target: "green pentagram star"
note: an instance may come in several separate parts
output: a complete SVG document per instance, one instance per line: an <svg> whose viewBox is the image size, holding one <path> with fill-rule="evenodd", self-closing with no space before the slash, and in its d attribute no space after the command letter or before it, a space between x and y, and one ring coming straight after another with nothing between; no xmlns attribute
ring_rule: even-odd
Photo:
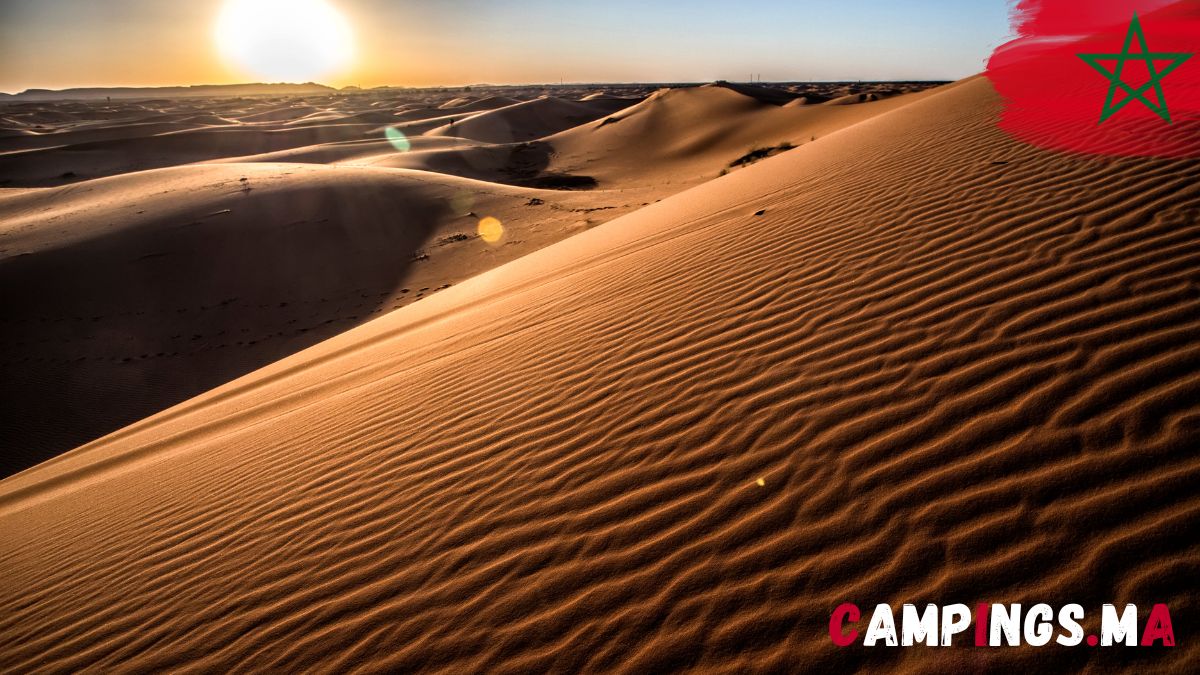
<svg viewBox="0 0 1200 675"><path fill-rule="evenodd" d="M1192 57L1193 53L1156 53L1150 52L1136 11L1129 27L1121 53L1111 54L1085 53L1076 55L1111 82L1100 120L1101 124L1133 100L1139 101L1168 123L1172 122L1161 84L1162 79ZM1144 61L1150 73L1150 80L1136 90L1122 81L1122 71L1125 63L1131 61ZM1159 104L1152 104L1143 94L1150 88L1154 89ZM1115 69L1111 72L1100 65L1099 61L1116 61ZM1114 99L1119 87L1129 95L1114 104ZM1130 48L1136 34L1141 52L1131 53ZM1156 69L1155 61L1171 61L1162 71Z"/></svg>

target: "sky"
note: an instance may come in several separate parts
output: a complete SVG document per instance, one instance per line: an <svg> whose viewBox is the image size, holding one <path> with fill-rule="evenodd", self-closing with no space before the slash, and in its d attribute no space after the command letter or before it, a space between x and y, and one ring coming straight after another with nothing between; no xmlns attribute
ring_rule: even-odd
<svg viewBox="0 0 1200 675"><path fill-rule="evenodd" d="M990 51L1010 38L1006 0L723 0L661 1L603 0L307 0L329 4L346 20L354 50L336 65L310 74L311 79L334 86L453 86L481 83L512 84L559 82L658 82L745 81L753 75L767 81L841 80L958 79L982 71ZM231 56L217 41L218 18L227 3L257 0L0 0L0 92L99 86L157 86L275 81L268 71Z"/></svg>

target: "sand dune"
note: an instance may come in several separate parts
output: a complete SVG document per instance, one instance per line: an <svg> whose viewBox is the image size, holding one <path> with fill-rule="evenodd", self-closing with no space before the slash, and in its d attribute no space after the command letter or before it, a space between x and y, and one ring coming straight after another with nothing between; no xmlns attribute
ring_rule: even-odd
<svg viewBox="0 0 1200 675"><path fill-rule="evenodd" d="M373 165L385 166L385 158L406 155L413 155L434 151L446 151L477 147L482 144L451 137L421 136L405 137L406 150L399 152L392 141L388 140L383 130L379 129L379 133L371 133L367 139L312 144L271 152L235 156L212 161L221 163L232 162L242 163L251 162L284 162L322 164ZM410 162L413 166L401 166L393 168L424 168L419 163Z"/></svg>
<svg viewBox="0 0 1200 675"><path fill-rule="evenodd" d="M396 153L385 134L388 127L416 142L425 133L432 139L459 138L477 143L506 143L537 138L593 120L636 102L631 99L611 98L587 102L575 102L544 97L522 102L506 97L490 96L445 109L432 101L375 109L367 98L349 103L337 98L321 97L315 100L255 100L236 105L214 102L208 113L198 114L197 109L176 110L168 101L159 110L141 103L112 108L112 115L97 114L98 119L87 119L88 108L79 103L48 116L13 118L0 125L0 137L0 187L49 187L132 172L207 161L297 161L323 163L360 158L360 154L329 153L330 145L376 143L376 157ZM420 145L435 147L458 147L463 144L435 140Z"/></svg>
<svg viewBox="0 0 1200 675"><path fill-rule="evenodd" d="M392 170L258 163L202 165L144 172L0 198L0 287L21 290L0 296L0 388L6 402L0 426L1 473L7 475L82 444L473 275L595 225L592 208L606 201L603 195L578 196L474 182L458 178ZM507 229L505 239L492 245L477 237L476 222L484 216L498 217ZM602 215L611 217L640 205L610 201Z"/></svg>
<svg viewBox="0 0 1200 675"><path fill-rule="evenodd" d="M64 146L0 155L0 175L7 185L18 187L45 186L228 157L264 153L325 143L362 139L370 134L377 137L378 124L331 124L327 125L282 129L263 129L243 126L193 129L168 133L69 144Z"/></svg>
<svg viewBox="0 0 1200 675"><path fill-rule="evenodd" d="M475 112L490 110L505 107L519 103L518 99L501 96L488 96L490 97L475 98L467 97L454 99L438 106L437 110L449 110L454 113Z"/></svg>
<svg viewBox="0 0 1200 675"><path fill-rule="evenodd" d="M232 117L237 121L245 123L289 121L319 113L324 111L311 105L301 104L288 104L279 107Z"/></svg>
<svg viewBox="0 0 1200 675"><path fill-rule="evenodd" d="M681 189L710 179L734 168L733 164L756 149L779 148L784 145L799 146L908 103L924 94L915 94L888 102L834 109L808 106L783 107L754 98L731 87L706 87L698 88L663 90L630 108L593 123L575 128L545 139L556 151L555 169L565 173L584 172L596 178L602 187L642 186L669 180Z"/></svg>
<svg viewBox="0 0 1200 675"><path fill-rule="evenodd" d="M568 187L599 187L620 191L633 201L652 202L724 174L755 160L746 156L761 150L765 156L781 152L914 101L922 94L913 94L888 102L834 109L817 106L783 108L738 91L732 86L664 89L640 102L605 98L621 111L535 141L516 145L483 143L459 147L413 147L413 153L395 153L385 146L374 156L368 151L349 153L341 161L348 164L425 170L508 184ZM441 133L447 126L428 133Z"/></svg>
<svg viewBox="0 0 1200 675"><path fill-rule="evenodd" d="M453 136L490 143L508 143L535 140L591 121L631 105L635 101L613 98L574 102L551 97L540 98L482 112L463 118L456 119L426 133L433 135Z"/></svg>
<svg viewBox="0 0 1200 675"><path fill-rule="evenodd" d="M5 280L14 287L38 289L4 303L7 354L3 391L18 399L0 440L17 448L1 466L10 474L275 360L442 287L682 190L689 184L677 173L672 180L632 175L613 190L599 190L593 177L558 170L556 149L548 143L497 144L439 135L410 135L400 148L389 134L398 129L420 134L449 120L435 98L376 108L365 100L322 97L315 100L165 101L102 106L92 120L82 104L63 105L57 127L40 131L33 151L0 155L10 200L0 205ZM543 97L524 107L505 97L487 95L452 108L499 109L467 126L497 130L512 124L553 129L572 124L582 108L589 118L634 104L637 98L609 96L581 104ZM377 241L364 261L359 247L338 237L416 208L423 214L405 242ZM484 215L498 216L509 230L500 247L484 245L471 230ZM240 250L220 292L193 282L227 266L230 250ZM601 134L591 146L574 147L594 161L620 149ZM344 165L337 174L292 166L240 167L246 162ZM383 175L362 166L415 169L447 176ZM437 115L380 127L400 109ZM287 279L316 262L325 270L289 289ZM195 161L234 165L177 172L156 170ZM350 310L328 298L347 294L383 299L359 302ZM72 184L72 188L29 193L11 185ZM337 202L354 199L358 208L342 210L350 222L332 222ZM343 268L369 277L354 286L335 278ZM635 140L671 144L678 131ZM723 156L703 155L707 168L727 164ZM443 214L420 211L422 204L447 206ZM441 241L449 237L468 239L442 251ZM332 217L305 216L318 204ZM543 191L590 189L588 196ZM747 119L729 116L725 126L745 125ZM88 275L63 275L62 269L88 269ZM728 111L694 108L697 117ZM258 237L251 246L241 240L248 230ZM265 266L250 274L245 259ZM287 236L287 245L272 246L275 236ZM343 245L322 244L331 236ZM720 121L704 127L714 134ZM208 312L220 308L219 321Z"/></svg>
<svg viewBox="0 0 1200 675"><path fill-rule="evenodd" d="M756 149L800 144L894 107L880 104L827 113L804 103L817 94L807 89L797 92L744 85L725 85L660 91L645 102L631 96L581 95L577 101L545 96L524 101L505 96L462 97L448 101L327 97L299 99L124 103L110 106L107 114L81 104L66 104L40 118L37 111L21 112L0 126L0 147L0 187L47 187L138 171L208 161L333 163L430 170L506 184L577 188L600 186L621 189L638 188L635 198L650 202L717 176L739 158ZM398 152L386 134L388 128L405 136L406 152ZM545 144L522 148L511 145L545 140ZM44 126L35 132L28 126L35 118ZM782 111L777 103L792 100Z"/></svg>
<svg viewBox="0 0 1200 675"><path fill-rule="evenodd" d="M92 100L116 99L119 104L122 99L142 100L154 98L177 100L184 99L207 99L218 96L225 97L260 96L271 95L278 96L330 94L336 91L326 86L312 83L299 84L283 83L268 84L260 83L246 83L230 85L205 85L166 87L114 87L72 88L60 90L31 89L3 99L20 102L43 101L57 102L64 99L74 102Z"/></svg>
<svg viewBox="0 0 1200 675"><path fill-rule="evenodd" d="M229 120L225 120L214 116L207 119L197 119L194 115L181 119L133 120L119 124L91 125L77 125L72 128L54 133L35 133L24 129L8 137L0 145L0 152L9 152L63 147L83 143L93 143L143 137L207 127L234 124Z"/></svg>
<svg viewBox="0 0 1200 675"><path fill-rule="evenodd" d="M472 278L0 483L0 665L6 670L336 670L478 672L849 671L963 672L1064 669L1194 672L1200 652L1192 644L1161 650L1015 649L837 649L825 633L830 610L839 603L954 601L1171 604L1187 626L1194 602L1200 312L1195 271L1200 205L1200 165L1186 161L1087 159L1039 151L1009 139L994 126L1000 103L986 80L974 79L925 96Z"/></svg>
<svg viewBox="0 0 1200 675"><path fill-rule="evenodd" d="M772 87L768 87L742 83L718 82L704 85L701 89L723 89L736 92L741 95L765 103L773 105L783 105L791 102L801 95L797 93Z"/></svg>

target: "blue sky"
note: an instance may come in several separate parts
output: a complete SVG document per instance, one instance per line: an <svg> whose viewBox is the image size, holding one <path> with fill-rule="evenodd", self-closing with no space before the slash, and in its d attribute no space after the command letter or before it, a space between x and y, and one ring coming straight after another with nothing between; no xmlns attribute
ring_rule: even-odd
<svg viewBox="0 0 1200 675"><path fill-rule="evenodd" d="M345 14L354 31L359 49L354 67L324 79L333 85L414 85L566 81L674 81L745 80L754 72L766 80L891 79L956 79L981 71L991 50L1008 39L1008 5L1004 0L915 0L907 2L874 0L737 2L709 0L670 2L538 0L327 0ZM212 44L212 26L224 0L0 0L0 92L35 87L192 84L244 81L246 76L220 63Z"/></svg>
<svg viewBox="0 0 1200 675"><path fill-rule="evenodd" d="M985 57L1008 36L1008 5L1003 1L957 0L917 0L913 1L851 0L820 2L810 0L743 2L696 0L692 2L640 2L632 0L609 0L605 2L564 2L556 0L527 0L509 3L457 0L438 3L438 10L411 7L417 4L368 0L363 3L402 17L406 12L474 40L497 39L499 58L534 66L538 58L570 68L622 70L663 73L655 79L707 80L720 77L743 79L751 72L760 72L765 79L897 78L956 79L982 70Z"/></svg>

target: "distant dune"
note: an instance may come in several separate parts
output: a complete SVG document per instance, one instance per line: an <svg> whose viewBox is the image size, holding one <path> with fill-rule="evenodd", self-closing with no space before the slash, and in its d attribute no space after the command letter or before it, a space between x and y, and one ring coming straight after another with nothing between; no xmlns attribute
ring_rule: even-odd
<svg viewBox="0 0 1200 675"><path fill-rule="evenodd" d="M308 95L337 92L333 88L314 83L296 84L281 83L277 84L252 83L229 85L199 85L172 87L122 87L74 88L59 90L31 89L15 94L0 94L0 101L39 101L72 100L179 98L196 97L290 95Z"/></svg>
<svg viewBox="0 0 1200 675"><path fill-rule="evenodd" d="M500 144L535 140L594 120L633 104L636 101L620 99L594 99L587 101L570 101L549 97L542 97L531 101L518 102L508 106L487 110L461 118L453 119L449 122L428 132L429 135L453 136L489 143Z"/></svg>
<svg viewBox="0 0 1200 675"><path fill-rule="evenodd" d="M853 105L780 105L729 89L667 91L615 113L533 141L493 146L480 139L437 140L419 159L464 165L515 151L527 178L574 167L597 178L592 190L539 191L418 170L244 162L161 169L0 196L6 317L37 325L4 349L29 380L14 387L6 374L7 401L52 390L37 381L91 371L57 370L47 353L86 355L71 340L101 339L142 368L159 357L118 348L140 321L157 332L199 312L180 342L234 350L246 321L288 336L316 320L343 320L344 331L0 482L0 670L485 672L1196 672L1200 651L1181 628L1194 624L1200 479L1200 163L1047 153L1012 139L996 127L1002 101L982 77L926 92ZM1077 602L1088 608L1084 630L1096 633L1101 603L1167 603L1177 612L1178 648L835 648L827 634L831 609L844 602ZM446 206L469 197L508 211L526 232L555 231L525 256L487 260L502 248L471 242L477 272L446 290L386 313L397 298L388 285L410 286L402 260L421 237L442 237ZM111 335L83 328L104 300L162 289L156 304L115 321ZM546 211L622 206L573 235L543 220ZM79 408L25 409L3 427L31 430ZM749 143L794 141L798 147L746 158ZM669 162L690 189L672 194L657 165ZM157 380L129 378L124 387L151 391ZM814 99L874 92L813 91Z"/></svg>

